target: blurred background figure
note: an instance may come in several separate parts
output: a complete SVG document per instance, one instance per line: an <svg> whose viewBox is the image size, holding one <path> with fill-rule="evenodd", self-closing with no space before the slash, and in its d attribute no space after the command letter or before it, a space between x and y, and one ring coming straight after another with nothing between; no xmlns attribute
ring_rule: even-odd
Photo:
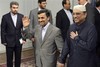
<svg viewBox="0 0 100 67"><path fill-rule="evenodd" d="M70 25L73 24L72 10L70 8L71 5L69 0L63 0L62 3L63 8L59 11L57 12L56 17L56 25L59 29L60 28L63 39L65 42L65 38L67 37L67 32L69 28Z"/></svg>
<svg viewBox="0 0 100 67"><path fill-rule="evenodd" d="M97 32L98 35L97 42L96 52L97 56L96 60L97 64L97 67L100 67L100 1L98 1L96 2L95 13L95 25Z"/></svg>
<svg viewBox="0 0 100 67"><path fill-rule="evenodd" d="M95 23L94 12L94 6L89 3L88 0L78 0L78 4L83 5L86 7L87 16L87 20L86 18L87 22L95 24L93 23Z"/></svg>

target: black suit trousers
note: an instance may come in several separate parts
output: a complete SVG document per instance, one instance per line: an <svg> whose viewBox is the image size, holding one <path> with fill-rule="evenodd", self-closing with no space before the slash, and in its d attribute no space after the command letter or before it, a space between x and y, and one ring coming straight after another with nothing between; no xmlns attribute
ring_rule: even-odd
<svg viewBox="0 0 100 67"><path fill-rule="evenodd" d="M7 67L13 67L13 59L14 57L15 65L14 67L20 67L21 59L21 53L22 49L22 45L21 44L18 45L21 45L21 46L16 46L16 45L13 47L7 47L6 45L6 51L7 63Z"/></svg>

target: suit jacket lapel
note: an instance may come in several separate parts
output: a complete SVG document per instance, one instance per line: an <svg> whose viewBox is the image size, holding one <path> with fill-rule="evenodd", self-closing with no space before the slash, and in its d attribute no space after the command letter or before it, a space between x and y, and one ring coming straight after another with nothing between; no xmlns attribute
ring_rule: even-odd
<svg viewBox="0 0 100 67"><path fill-rule="evenodd" d="M20 14L17 14L17 18L16 25L16 29L18 26L19 22L18 22L20 18L19 15Z"/></svg>
<svg viewBox="0 0 100 67"><path fill-rule="evenodd" d="M39 25L39 29L38 34L40 36L38 36L40 44L42 43L42 30L40 29L42 29Z"/></svg>
<svg viewBox="0 0 100 67"><path fill-rule="evenodd" d="M52 31L52 25L50 24L47 30L43 40L41 46L43 45L43 44L47 39L51 33Z"/></svg>
<svg viewBox="0 0 100 67"><path fill-rule="evenodd" d="M65 11L64 10L64 9L61 10L64 12L62 12L65 18L66 16L67 20L69 20L67 15Z"/></svg>
<svg viewBox="0 0 100 67"><path fill-rule="evenodd" d="M15 28L14 23L12 19L10 12L9 14L9 18L8 16L9 20L13 26L13 28L14 26Z"/></svg>

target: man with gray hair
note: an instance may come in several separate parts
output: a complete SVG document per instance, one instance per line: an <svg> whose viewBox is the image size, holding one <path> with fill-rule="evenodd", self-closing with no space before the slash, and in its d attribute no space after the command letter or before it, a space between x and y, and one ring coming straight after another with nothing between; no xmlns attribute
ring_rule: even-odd
<svg viewBox="0 0 100 67"><path fill-rule="evenodd" d="M95 27L92 23L88 23L86 20L87 14L85 6L81 5L76 5L75 7L74 5L73 12L73 18L75 22L74 24L70 26L67 36L66 41L61 54L60 59L59 57L58 67L64 67L65 61L67 57L68 53L69 55L67 67L95 67L95 61L96 51L95 53L96 45L97 33Z"/></svg>

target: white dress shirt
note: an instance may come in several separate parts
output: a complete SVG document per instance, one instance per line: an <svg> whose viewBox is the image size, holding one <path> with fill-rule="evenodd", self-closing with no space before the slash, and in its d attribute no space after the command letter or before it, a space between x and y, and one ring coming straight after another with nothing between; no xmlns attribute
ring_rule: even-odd
<svg viewBox="0 0 100 67"><path fill-rule="evenodd" d="M48 28L50 24L50 22L48 22L46 26L42 28L42 42L43 40L45 35Z"/></svg>
<svg viewBox="0 0 100 67"><path fill-rule="evenodd" d="M73 24L73 18L72 13L68 10L64 9L64 10L68 17L70 22L70 25Z"/></svg>
<svg viewBox="0 0 100 67"><path fill-rule="evenodd" d="M87 2L83 5L86 6L86 4L89 2Z"/></svg>
<svg viewBox="0 0 100 67"><path fill-rule="evenodd" d="M100 14L100 9L96 8L98 11Z"/></svg>
<svg viewBox="0 0 100 67"><path fill-rule="evenodd" d="M38 11L42 10L39 6L38 8Z"/></svg>
<svg viewBox="0 0 100 67"><path fill-rule="evenodd" d="M13 15L15 14L11 13L11 17L13 21L15 27L16 27L17 19L17 14Z"/></svg>

